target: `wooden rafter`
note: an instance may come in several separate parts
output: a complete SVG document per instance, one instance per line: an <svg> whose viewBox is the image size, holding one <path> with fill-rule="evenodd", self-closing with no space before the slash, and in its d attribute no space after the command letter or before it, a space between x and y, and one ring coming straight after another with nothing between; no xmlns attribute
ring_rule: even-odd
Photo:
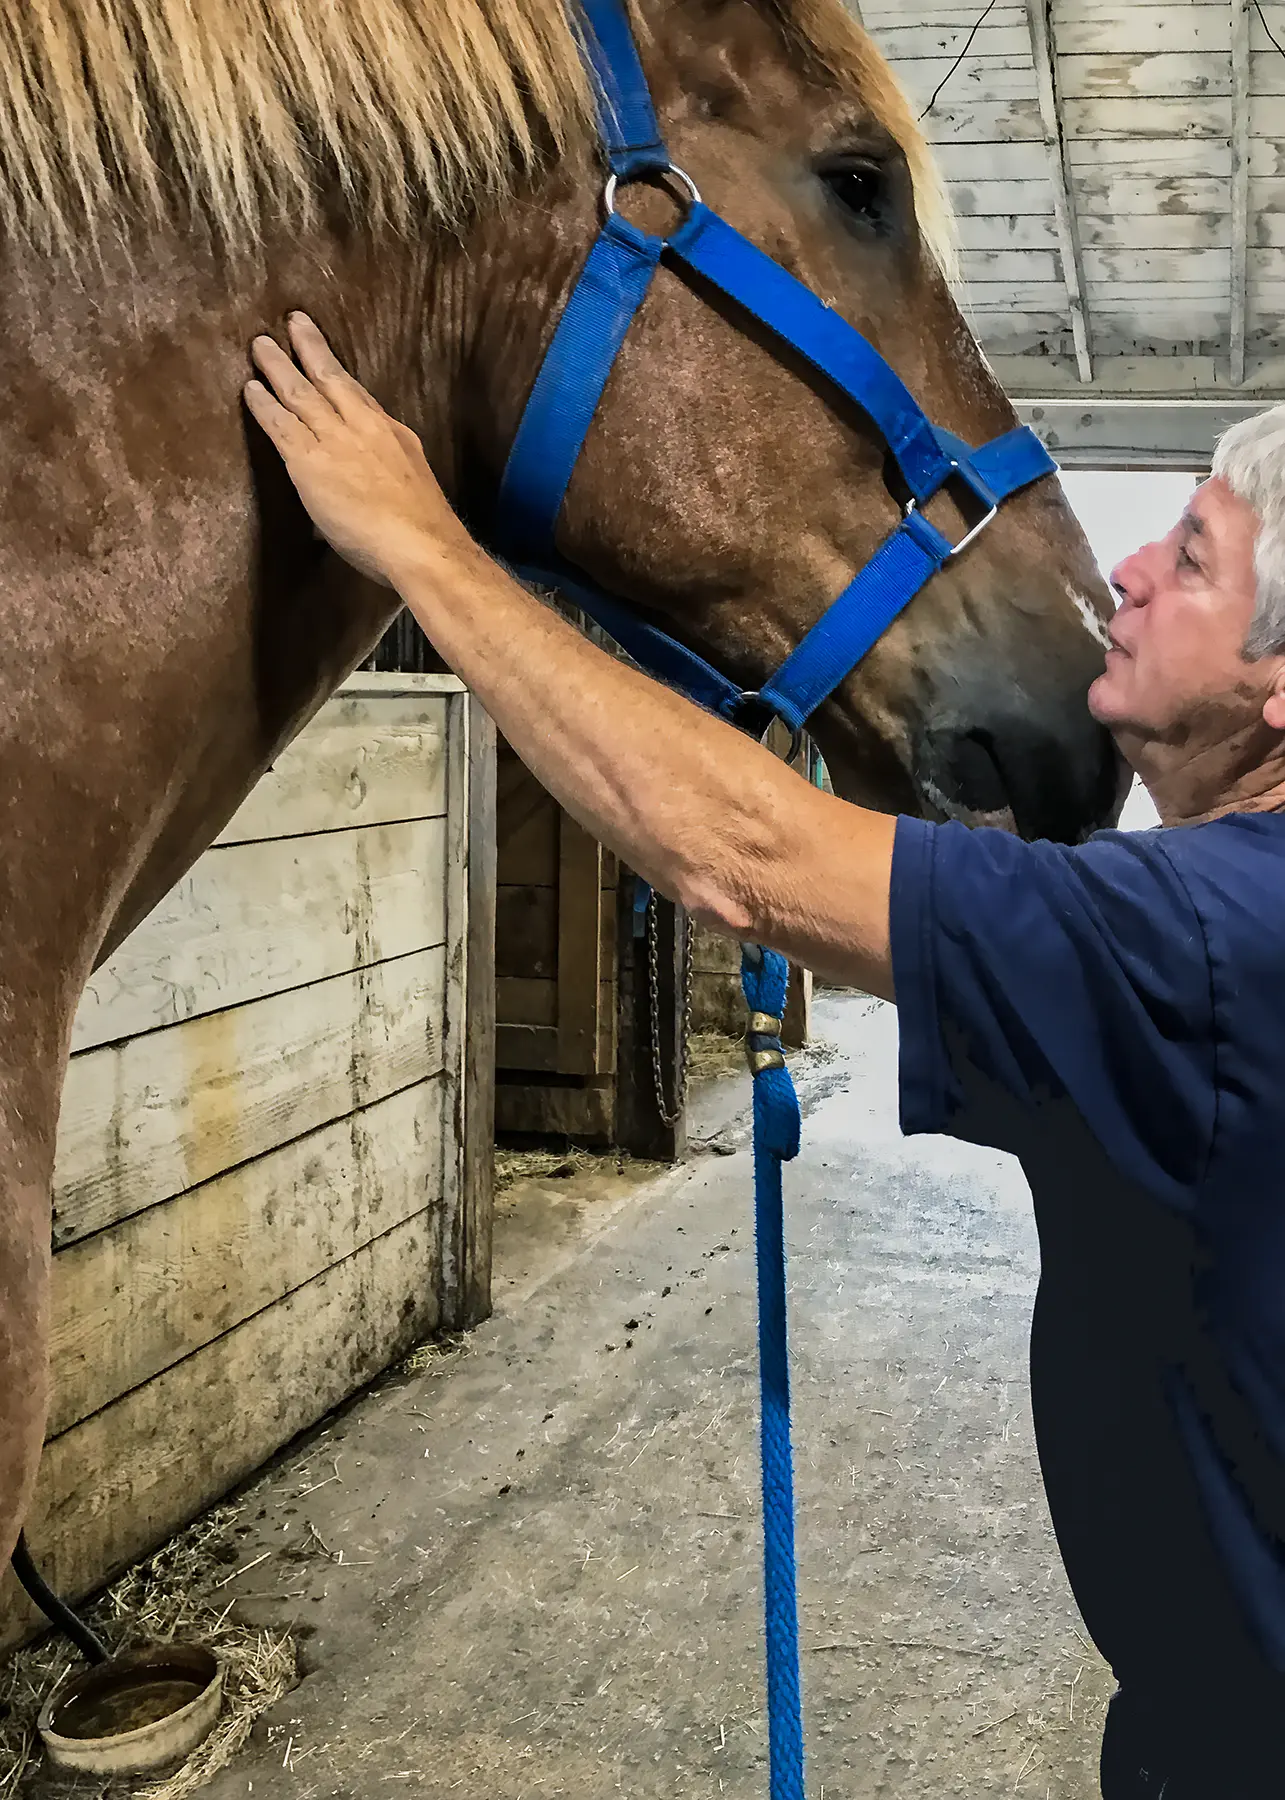
<svg viewBox="0 0 1285 1800"><path fill-rule="evenodd" d="M1050 177L1053 186L1059 247L1079 374L1083 384L1093 381L1092 344L1076 212L1063 126L1063 117L1051 21L1051 0L1026 0L1031 45Z"/></svg>
<svg viewBox="0 0 1285 1800"><path fill-rule="evenodd" d="M1250 0L1231 0L1231 52L1233 83L1233 101L1231 173L1230 364L1232 385L1239 386L1245 381L1249 272L1249 210L1251 102Z"/></svg>

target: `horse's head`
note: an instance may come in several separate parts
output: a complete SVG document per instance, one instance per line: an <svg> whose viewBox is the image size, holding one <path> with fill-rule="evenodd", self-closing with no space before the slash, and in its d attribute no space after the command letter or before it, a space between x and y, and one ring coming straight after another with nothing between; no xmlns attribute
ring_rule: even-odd
<svg viewBox="0 0 1285 1800"><path fill-rule="evenodd" d="M663 265L614 369L567 494L558 547L604 587L654 618L751 688L796 644L897 522L900 510L883 442L862 417L717 299ZM836 308L880 350L938 424L977 445L1011 428L1015 416L952 301L938 245L941 215L926 147L884 63L835 0L676 0L647 5L637 35L671 152L718 212ZM1056 482L1048 478L1009 502L981 537L931 581L816 718L813 728L841 793L885 808L1013 818L1023 834L1075 839L1113 817L1120 785L1111 745L1086 712L1085 691L1101 669L1109 596ZM481 232L479 320L470 361L481 461L493 470L505 456L536 367L600 219L601 174L590 145ZM675 200L654 188L631 187L621 200L632 219L662 233L679 217ZM943 494L928 511L954 539L969 525Z"/></svg>

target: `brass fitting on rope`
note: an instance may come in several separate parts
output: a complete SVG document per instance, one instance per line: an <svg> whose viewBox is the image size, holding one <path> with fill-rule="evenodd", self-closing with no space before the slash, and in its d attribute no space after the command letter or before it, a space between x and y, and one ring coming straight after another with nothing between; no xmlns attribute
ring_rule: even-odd
<svg viewBox="0 0 1285 1800"><path fill-rule="evenodd" d="M751 1012L746 1035L746 1055L751 1074L756 1076L768 1070L786 1068L786 1063L780 1039L783 1026L781 1018L761 1012Z"/></svg>

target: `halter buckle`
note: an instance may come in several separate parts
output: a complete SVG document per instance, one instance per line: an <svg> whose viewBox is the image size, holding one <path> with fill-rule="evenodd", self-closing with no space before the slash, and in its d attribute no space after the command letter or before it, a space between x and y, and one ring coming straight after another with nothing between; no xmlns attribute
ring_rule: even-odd
<svg viewBox="0 0 1285 1800"><path fill-rule="evenodd" d="M614 172L608 175L603 191L602 202L604 216L609 219L616 213L616 195L621 184L633 185L640 182L654 183L666 176L672 176L686 191L686 213L703 204L701 194L694 180L679 166L671 162L662 167L640 171L637 175L621 177Z"/></svg>
<svg viewBox="0 0 1285 1800"><path fill-rule="evenodd" d="M996 518L1000 508L1000 501L990 488L970 466L952 457L947 473L934 491L939 492L956 476L985 510L984 515L957 544L950 547L946 560L953 560L969 547ZM913 495L906 503L903 510L903 521L920 512L920 504Z"/></svg>
<svg viewBox="0 0 1285 1800"><path fill-rule="evenodd" d="M787 765L793 764L797 759L801 750L804 736L803 728L789 725L780 715L770 699L765 698L761 690L743 690L739 697L732 720L735 724L737 714L750 712L756 705L767 709L770 715L758 735L758 741L765 746L774 726L778 723L785 724L791 733L790 745L784 759ZM753 726L748 720L743 729L752 732Z"/></svg>

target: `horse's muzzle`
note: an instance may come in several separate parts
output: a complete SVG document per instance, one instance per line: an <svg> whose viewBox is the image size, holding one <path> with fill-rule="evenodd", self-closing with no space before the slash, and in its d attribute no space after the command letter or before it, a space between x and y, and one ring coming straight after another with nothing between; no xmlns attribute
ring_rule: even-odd
<svg viewBox="0 0 1285 1800"><path fill-rule="evenodd" d="M1013 825L1023 838L1075 843L1116 822L1128 780L1109 734L1090 717L1086 707L1041 716L1015 707L991 716L926 725L916 756L915 778L928 809L972 823L992 822Z"/></svg>

